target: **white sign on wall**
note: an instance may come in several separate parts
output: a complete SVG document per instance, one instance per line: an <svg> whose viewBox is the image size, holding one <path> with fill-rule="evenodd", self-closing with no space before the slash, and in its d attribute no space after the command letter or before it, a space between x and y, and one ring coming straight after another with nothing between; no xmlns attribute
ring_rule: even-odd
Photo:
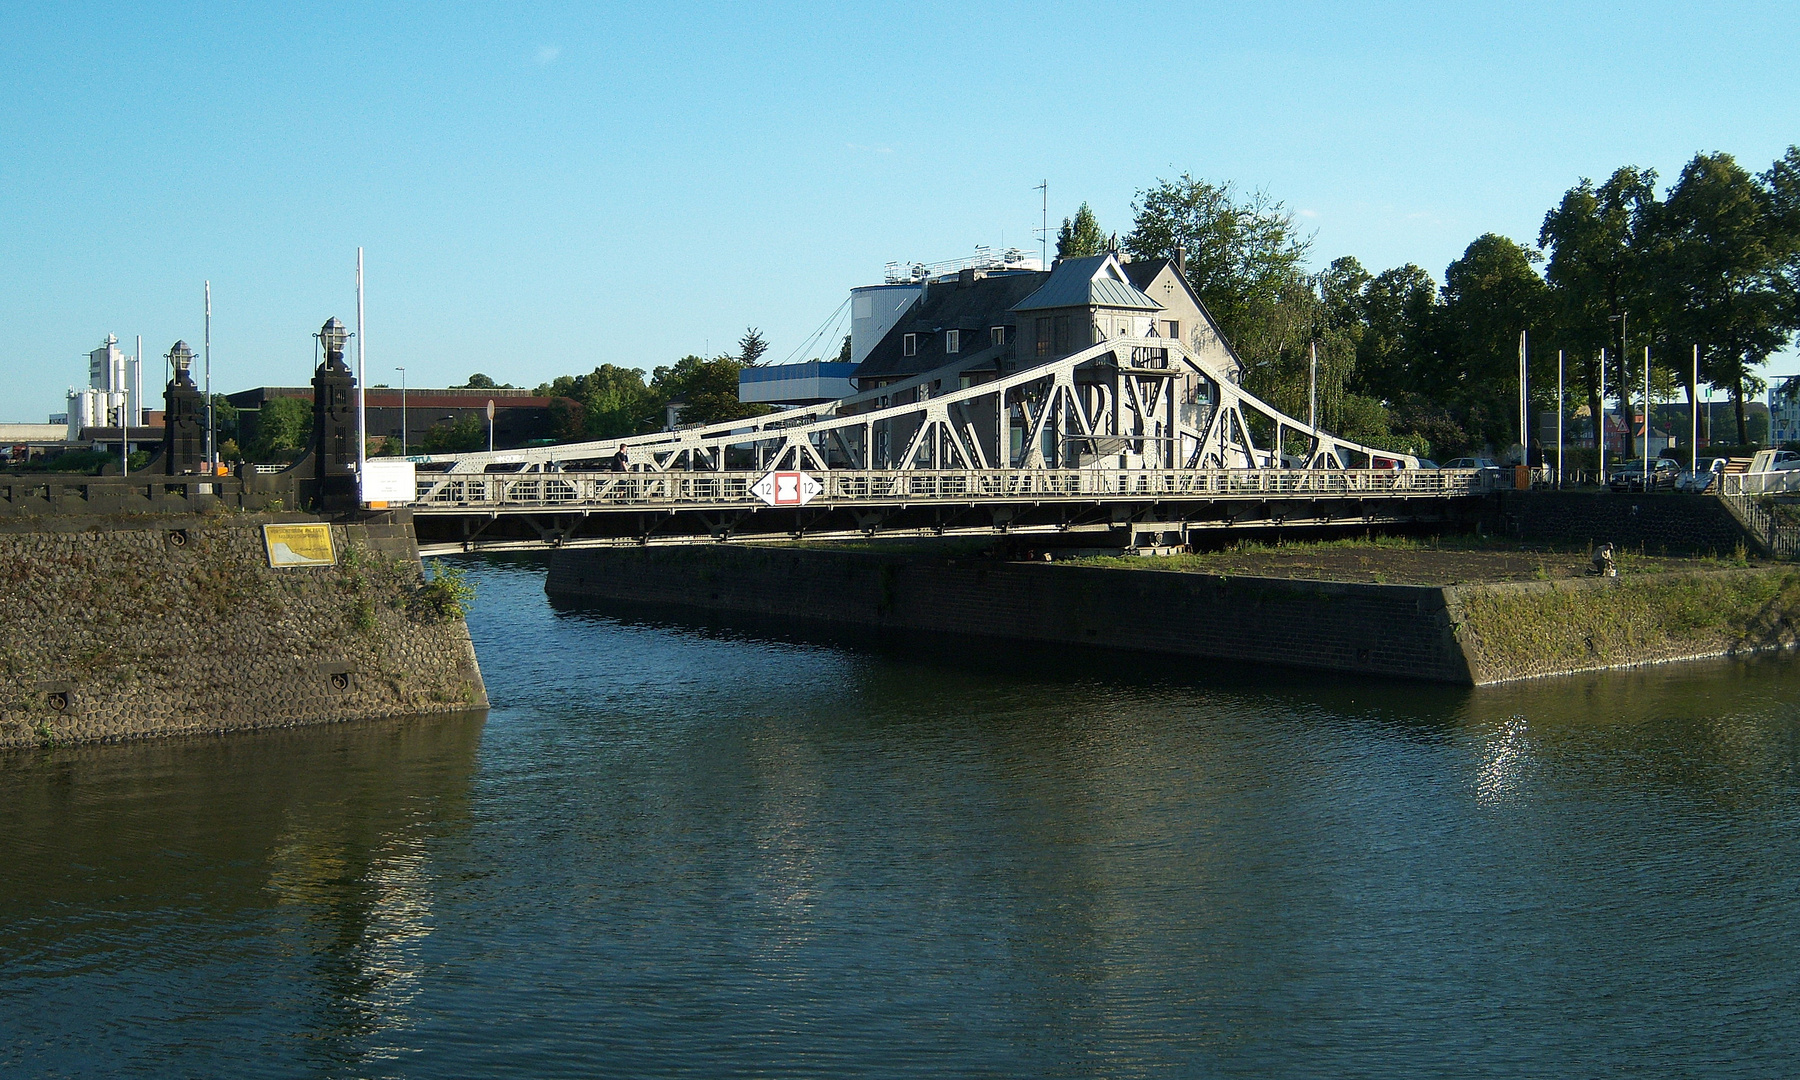
<svg viewBox="0 0 1800 1080"><path fill-rule="evenodd" d="M361 502L365 505L384 503L389 506L410 504L416 496L417 486L415 464L409 460L375 459L366 461L360 480Z"/></svg>
<svg viewBox="0 0 1800 1080"><path fill-rule="evenodd" d="M773 471L760 478L749 490L767 504L774 507L803 506L825 490L822 483L804 472L794 471Z"/></svg>

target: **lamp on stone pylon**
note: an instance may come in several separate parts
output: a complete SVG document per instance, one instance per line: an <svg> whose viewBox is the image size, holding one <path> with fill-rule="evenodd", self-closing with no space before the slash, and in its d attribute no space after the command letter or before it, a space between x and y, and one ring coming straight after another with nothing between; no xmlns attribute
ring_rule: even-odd
<svg viewBox="0 0 1800 1080"><path fill-rule="evenodd" d="M188 381L189 374L195 355L192 350L184 340L178 340L166 355L171 365L174 381L180 383Z"/></svg>
<svg viewBox="0 0 1800 1080"><path fill-rule="evenodd" d="M331 317L321 328L317 336L321 342L324 351L326 364L333 367L344 366L344 352L350 335L345 326L335 317Z"/></svg>

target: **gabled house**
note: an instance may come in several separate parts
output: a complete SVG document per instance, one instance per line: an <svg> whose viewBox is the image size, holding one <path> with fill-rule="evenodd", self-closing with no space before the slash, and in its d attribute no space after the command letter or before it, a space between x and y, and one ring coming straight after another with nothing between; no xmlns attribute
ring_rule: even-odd
<svg viewBox="0 0 1800 1080"><path fill-rule="evenodd" d="M1059 260L1050 271L963 271L956 278L930 282L869 353L852 376L859 390L865 391L943 368L954 385L972 385L1068 355L1114 338L1175 338L1236 382L1243 367L1185 277L1182 258L1127 262L1115 251L1099 255Z"/></svg>

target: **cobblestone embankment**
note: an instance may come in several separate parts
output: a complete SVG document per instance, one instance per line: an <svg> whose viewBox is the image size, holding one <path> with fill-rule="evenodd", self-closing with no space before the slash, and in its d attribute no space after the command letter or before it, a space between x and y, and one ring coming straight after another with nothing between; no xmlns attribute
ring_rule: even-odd
<svg viewBox="0 0 1800 1080"><path fill-rule="evenodd" d="M269 567L261 525L321 520L307 515L223 513L186 516L148 515L108 518L51 517L0 524L0 748L201 733L486 708L486 693L465 623L440 589L424 588L409 520L330 525L339 559L336 566Z"/></svg>

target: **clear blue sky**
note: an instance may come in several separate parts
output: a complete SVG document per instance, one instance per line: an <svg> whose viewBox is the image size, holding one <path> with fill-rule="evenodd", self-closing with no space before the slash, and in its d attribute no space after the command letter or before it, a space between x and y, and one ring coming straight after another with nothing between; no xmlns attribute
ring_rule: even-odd
<svg viewBox="0 0 1800 1080"><path fill-rule="evenodd" d="M109 331L159 357L177 337L200 342L202 280L213 282L215 389L304 382L313 356L310 334L331 314L352 321L354 248L366 247L370 380L444 386L478 370L524 386L606 362L649 368L707 348L720 352L755 324L783 359L859 284L879 281L884 261L958 258L978 244L1035 244L1040 180L1048 178L1053 225L1087 199L1107 230L1126 231L1136 190L1182 172L1269 191L1316 229L1315 262L1353 253L1373 270L1415 261L1436 274L1485 230L1533 242L1545 212L1569 185L1633 162L1671 178L1696 151L1726 150L1757 171L1800 137L1800 4L1591 4L1473 5L920 4L692 4L6 5L0 8L0 255L0 420L42 420L85 375L85 356Z"/></svg>

